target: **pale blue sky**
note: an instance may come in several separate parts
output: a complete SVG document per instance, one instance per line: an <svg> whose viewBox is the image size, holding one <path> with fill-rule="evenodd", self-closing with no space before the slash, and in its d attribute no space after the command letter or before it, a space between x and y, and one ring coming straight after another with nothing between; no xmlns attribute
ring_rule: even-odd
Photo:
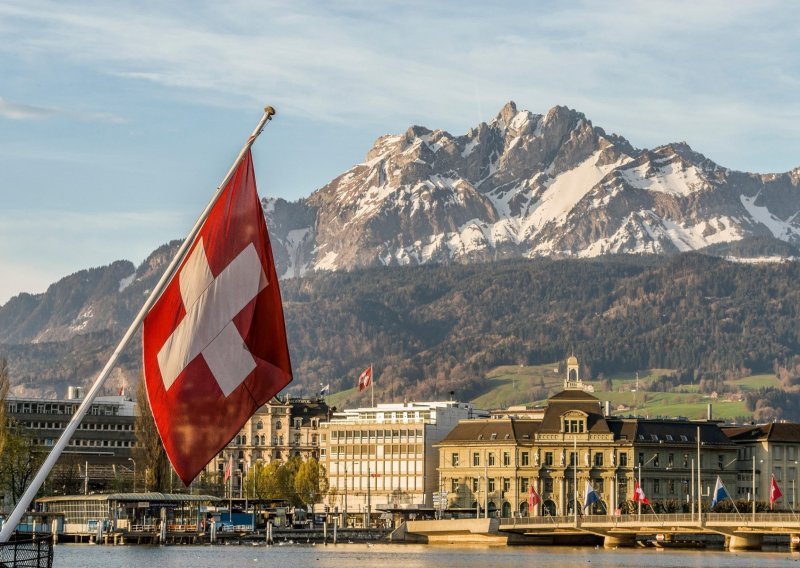
<svg viewBox="0 0 800 568"><path fill-rule="evenodd" d="M640 148L681 140L724 166L747 171L780 172L800 166L800 31L800 3L759 1L526 2L246 2L111 2L0 0L0 305L20 291L41 292L53 281L78 270L125 258L138 263L155 247L186 232L268 103L279 112L253 150L260 194L295 199L309 194L364 157L376 137L419 124L460 134L480 122L490 120L508 99L538 114L559 103L579 110L608 131L622 134Z"/></svg>

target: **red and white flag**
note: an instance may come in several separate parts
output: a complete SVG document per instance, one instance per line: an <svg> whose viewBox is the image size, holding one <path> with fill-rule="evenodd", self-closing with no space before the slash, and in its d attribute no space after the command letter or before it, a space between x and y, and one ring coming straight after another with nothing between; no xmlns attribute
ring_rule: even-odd
<svg viewBox="0 0 800 568"><path fill-rule="evenodd" d="M360 392L369 387L372 383L372 366L367 368L358 376L358 387Z"/></svg>
<svg viewBox="0 0 800 568"><path fill-rule="evenodd" d="M232 474L233 462L232 455L229 455L229 457L224 474L224 482L222 483L227 483L228 479L230 478Z"/></svg>
<svg viewBox="0 0 800 568"><path fill-rule="evenodd" d="M535 506L541 502L540 496L532 484L529 487L528 504L529 508L529 512L532 511Z"/></svg>
<svg viewBox="0 0 800 568"><path fill-rule="evenodd" d="M650 504L649 499L647 498L643 489L638 482L635 482L633 497L633 501L636 503L641 503L646 505Z"/></svg>
<svg viewBox="0 0 800 568"><path fill-rule="evenodd" d="M280 293L265 221L257 193L251 155L248 149L197 235L181 265L145 318L143 330L143 358L148 397L165 450L178 476L188 485L240 430L250 416L292 380L292 375Z"/></svg>
<svg viewBox="0 0 800 568"><path fill-rule="evenodd" d="M777 483L773 474L771 478L770 493L770 498L769 496L770 503L770 507L772 510L773 505L777 500L783 496L783 495Z"/></svg>

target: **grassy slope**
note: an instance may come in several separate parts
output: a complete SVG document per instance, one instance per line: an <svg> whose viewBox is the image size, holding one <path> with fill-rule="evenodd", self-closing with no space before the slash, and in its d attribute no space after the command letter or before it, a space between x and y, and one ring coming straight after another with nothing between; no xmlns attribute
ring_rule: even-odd
<svg viewBox="0 0 800 568"><path fill-rule="evenodd" d="M694 385L683 385L678 392L662 393L641 390L660 375L670 373L670 369L648 369L639 371L639 392L635 392L636 373L623 373L611 375L614 391L602 391L600 381L589 382L595 389L594 395L602 401L609 400L612 404L612 412L619 415L638 414L644 416L686 417L692 419L705 417L708 402L713 404L713 418L726 419L750 415L743 402L736 401L712 400L709 396L699 393ZM476 407L485 409L506 408L510 406L546 402L544 398L534 399L535 395L541 393L543 386L549 396L563 389L563 374L558 372L558 363L530 366L500 366L491 371L487 377L491 388L472 400ZM328 404L340 408L370 405L370 392L360 393L354 388L331 394L325 398ZM774 376L765 374L751 376L731 382L743 392L765 387L776 387L780 385ZM376 403L381 401L376 390Z"/></svg>

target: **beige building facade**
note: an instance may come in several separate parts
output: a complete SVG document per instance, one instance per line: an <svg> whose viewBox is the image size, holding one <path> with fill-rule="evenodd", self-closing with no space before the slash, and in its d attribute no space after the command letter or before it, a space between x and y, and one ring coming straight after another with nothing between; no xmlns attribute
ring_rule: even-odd
<svg viewBox="0 0 800 568"><path fill-rule="evenodd" d="M635 481L640 478L647 497L661 509L688 511L696 501L698 448L701 494L720 477L733 494L737 481L736 463L737 449L714 422L611 417L604 414L599 400L582 388L577 358L568 359L566 389L550 398L540 418L519 418L509 415L490 419L463 421L437 445L440 451L439 469L451 512L489 516L568 515L578 511L582 513L609 514L630 510ZM584 511L583 504L587 483L598 493L600 501ZM528 498L531 485L541 497L541 503L529 511Z"/></svg>
<svg viewBox="0 0 800 568"><path fill-rule="evenodd" d="M292 457L299 456L304 459L312 458L319 459L321 425L328 420L330 411L324 399L285 398L281 399L276 397L261 407L256 412L244 425L237 436L206 467L206 473L215 476L218 482L222 482L229 457L233 457L233 490L236 495L248 470L258 464L265 465L275 460L286 462Z"/></svg>

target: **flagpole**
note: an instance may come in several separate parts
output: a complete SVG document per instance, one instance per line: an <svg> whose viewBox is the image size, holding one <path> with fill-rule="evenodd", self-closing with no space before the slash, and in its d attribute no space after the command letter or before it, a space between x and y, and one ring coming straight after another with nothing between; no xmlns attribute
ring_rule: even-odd
<svg viewBox="0 0 800 568"><path fill-rule="evenodd" d="M272 107L267 106L255 129L242 148L233 164L169 265L129 327L70 421L12 512L5 521L0 532L0 543L8 541L20 520L74 434L83 418L88 411L110 373L116 364L121 354L134 336L145 316L167 285L187 253L189 248L245 154L276 112Z"/></svg>
<svg viewBox="0 0 800 568"><path fill-rule="evenodd" d="M370 365L370 376L371 398L371 407L375 409L374 398L374 372L372 362Z"/></svg>

